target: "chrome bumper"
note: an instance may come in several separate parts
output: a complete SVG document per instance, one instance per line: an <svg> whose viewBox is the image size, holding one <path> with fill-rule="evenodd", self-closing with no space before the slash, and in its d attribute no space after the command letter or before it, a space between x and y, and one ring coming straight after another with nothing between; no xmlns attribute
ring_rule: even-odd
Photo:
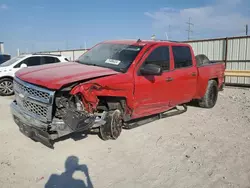
<svg viewBox="0 0 250 188"><path fill-rule="evenodd" d="M20 107L19 107L15 101L13 101L10 106L14 121L18 126L20 131L26 136L34 140L34 141L38 141L51 148L53 148L53 144L51 140L52 140L50 134L46 131L46 127L49 125L35 119L28 115L24 113Z"/></svg>
<svg viewBox="0 0 250 188"><path fill-rule="evenodd" d="M17 105L16 101L13 101L10 106L12 115L15 122L18 126L21 132L28 137L32 138L33 140L38 141L49 147L53 147L53 140L55 140L61 137L77 131L72 129L61 120L55 119L52 120L52 122L45 123L32 116L28 114L21 108ZM95 127L99 127L101 125L106 123L107 122L103 120L104 117L99 119L98 118L88 127L87 128ZM49 132L48 127L50 127L50 131Z"/></svg>
<svg viewBox="0 0 250 188"><path fill-rule="evenodd" d="M22 123L28 125L26 126L41 128L41 129L43 128L47 128L48 124L45 123L36 119L33 117L27 114L17 105L16 101L13 101L10 106L12 115L19 119Z"/></svg>

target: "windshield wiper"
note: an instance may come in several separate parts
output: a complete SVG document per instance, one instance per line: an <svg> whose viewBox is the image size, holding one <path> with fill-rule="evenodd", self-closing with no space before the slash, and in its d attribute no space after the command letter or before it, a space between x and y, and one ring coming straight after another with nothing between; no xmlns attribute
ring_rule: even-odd
<svg viewBox="0 0 250 188"><path fill-rule="evenodd" d="M81 64L87 65L90 66L99 66L97 64L84 62L79 61L75 61Z"/></svg>

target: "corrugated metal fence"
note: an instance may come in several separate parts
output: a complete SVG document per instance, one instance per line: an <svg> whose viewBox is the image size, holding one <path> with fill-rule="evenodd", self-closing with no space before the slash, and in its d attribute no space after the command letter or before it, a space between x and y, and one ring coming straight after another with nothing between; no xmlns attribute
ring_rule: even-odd
<svg viewBox="0 0 250 188"><path fill-rule="evenodd" d="M234 70L237 71L250 71L250 36L244 36L240 37L221 38L215 39L200 40L190 41L185 41L185 42L190 44L193 48L196 55L199 54L204 54L208 56L210 60L218 61L222 61L226 63L226 71ZM226 76L226 83L231 84L233 84L250 85L250 77L244 76Z"/></svg>

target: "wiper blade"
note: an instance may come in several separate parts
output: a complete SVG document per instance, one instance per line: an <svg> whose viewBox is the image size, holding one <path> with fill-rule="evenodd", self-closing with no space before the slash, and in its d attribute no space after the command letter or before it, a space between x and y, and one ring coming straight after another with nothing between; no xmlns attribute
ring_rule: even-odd
<svg viewBox="0 0 250 188"><path fill-rule="evenodd" d="M86 65L93 66L97 66L99 65L95 64L83 62L77 61L80 63Z"/></svg>

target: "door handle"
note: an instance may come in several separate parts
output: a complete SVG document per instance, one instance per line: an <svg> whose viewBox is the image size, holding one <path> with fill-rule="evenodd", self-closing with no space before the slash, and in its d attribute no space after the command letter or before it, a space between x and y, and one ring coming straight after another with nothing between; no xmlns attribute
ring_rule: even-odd
<svg viewBox="0 0 250 188"><path fill-rule="evenodd" d="M165 80L168 82L173 81L173 78L171 77L169 77Z"/></svg>
<svg viewBox="0 0 250 188"><path fill-rule="evenodd" d="M194 76L198 75L194 72L190 75Z"/></svg>

